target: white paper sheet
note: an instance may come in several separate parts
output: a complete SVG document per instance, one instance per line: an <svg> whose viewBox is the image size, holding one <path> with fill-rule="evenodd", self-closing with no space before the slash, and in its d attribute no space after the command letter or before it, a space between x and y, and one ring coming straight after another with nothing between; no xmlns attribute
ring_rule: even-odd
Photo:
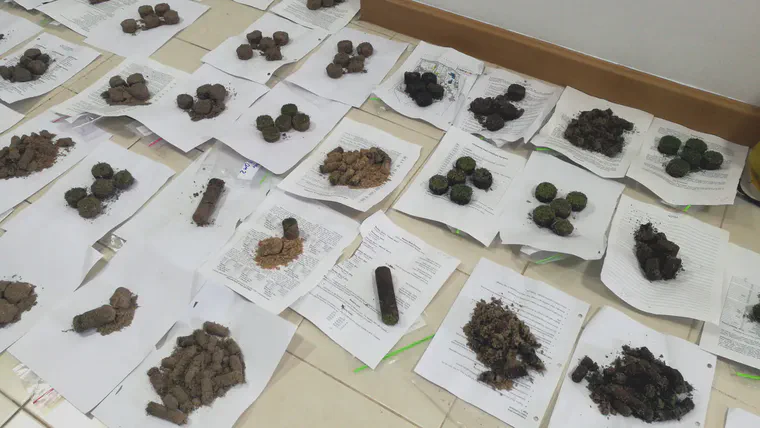
<svg viewBox="0 0 760 428"><path fill-rule="evenodd" d="M708 322L704 324L699 347L707 351L752 367L760 369L760 324L751 321L746 317L752 306L760 302L760 279L760 255L730 243L727 250L726 265L723 286L722 312L719 325Z"/></svg>
<svg viewBox="0 0 760 428"><path fill-rule="evenodd" d="M233 0L238 3L247 5L261 10L266 11L270 4L275 0Z"/></svg>
<svg viewBox="0 0 760 428"><path fill-rule="evenodd" d="M657 118L653 122L647 133L635 136L640 140L641 150L630 166L627 176L637 181L651 190L666 202L675 205L732 205L735 199L737 186L739 182L748 152L748 147L735 144L716 136L694 131L680 125ZM666 164L675 157L662 155L657 149L660 138L667 135L677 136L683 143L690 138L699 138L707 144L709 150L717 151L723 155L724 161L720 169L712 171L704 170L691 172L682 178L673 178L665 172Z"/></svg>
<svg viewBox="0 0 760 428"><path fill-rule="evenodd" d="M359 211L365 212L384 199L400 184L416 162L420 154L421 147L402 140L376 128L345 118L330 135L305 161L300 164L277 186L290 193L307 198L337 202ZM329 183L327 175L319 173L319 168L327 153L340 146L346 151L377 147L385 151L392 160L389 181L377 187L368 189L354 189L347 186L334 186Z"/></svg>
<svg viewBox="0 0 760 428"><path fill-rule="evenodd" d="M0 56L9 51L17 45L42 31L42 28L28 20L18 16L10 14L4 11L0 11L0 28L4 37L0 41Z"/></svg>
<svg viewBox="0 0 760 428"><path fill-rule="evenodd" d="M233 75L263 84L267 82L274 74L276 70L285 65L300 60L329 35L326 31L321 29L310 29L271 13L266 13L240 34L229 38L202 58L204 62ZM275 31L286 31L289 36L289 43L281 48L282 60L276 61L268 61L258 51L254 51L254 57L249 60L241 60L237 57L236 50L241 44L248 44L246 35L255 30L260 30L265 37L271 37Z"/></svg>
<svg viewBox="0 0 760 428"><path fill-rule="evenodd" d="M113 233L128 242L150 236L150 243L166 258L176 265L194 270L213 253L219 250L234 233L237 224L250 214L279 180L263 169L259 169L249 180L237 179L239 170L246 160L223 144L216 144L182 172L139 212L130 220ZM209 179L214 177L224 179L225 189L211 223L199 228L191 219Z"/></svg>
<svg viewBox="0 0 760 428"><path fill-rule="evenodd" d="M652 314L685 317L715 323L719 323L721 308L721 287L726 260L729 232L704 223L685 214L668 212L662 208L632 199L624 194L621 199L611 225L607 254L601 274L601 281L620 298L635 308ZM678 255L682 260L683 271L679 272L674 280L649 282L644 275L635 256L634 233L640 225L649 222L666 235L669 239L681 247Z"/></svg>
<svg viewBox="0 0 760 428"><path fill-rule="evenodd" d="M90 113L101 116L121 116L134 114L140 110L149 108L150 104L133 106L121 105L109 106L101 95L110 88L109 79L114 76L120 76L126 80L132 73L140 73L144 76L150 95L149 103L159 103L163 98L168 97L176 85L188 78L188 74L179 70L166 66L147 58L135 58L123 61L120 65L84 90L77 95L51 108L54 111L62 115L74 117L86 113Z"/></svg>
<svg viewBox="0 0 760 428"><path fill-rule="evenodd" d="M505 208L500 223L500 235L502 243L526 245L543 250L575 255L587 260L600 259L604 254L607 243L607 231L619 198L625 186L616 182L600 178L571 164L545 153L533 151L523 171L511 185L505 196ZM572 213L568 219L574 227L572 234L564 237L555 234L551 229L538 227L532 219L533 209L543 204L534 197L536 186L542 182L549 182L558 187L557 197L565 197L570 191L580 191L588 197L587 207L582 211Z"/></svg>
<svg viewBox="0 0 760 428"><path fill-rule="evenodd" d="M760 416L751 413L739 408L730 408L728 410L725 428L746 428L760 426Z"/></svg>
<svg viewBox="0 0 760 428"><path fill-rule="evenodd" d="M310 28L321 28L331 33L337 32L347 25L351 20L360 10L360 0L348 0L331 8L321 8L318 10L309 10L306 6L306 2L302 0L282 0L271 9L271 11L285 18Z"/></svg>
<svg viewBox="0 0 760 428"><path fill-rule="evenodd" d="M400 199L393 208L410 215L440 222L465 232L486 246L490 245L498 232L500 216L505 207L507 189L515 178L519 176L526 162L524 158L499 149L488 143L453 126L441 141L433 154ZM488 191L479 189L470 184L473 190L472 200L469 205L461 206L451 202L448 195L437 196L430 192L428 185L430 177L437 174L446 175L453 167L460 156L469 156L476 160L478 168L483 167L488 169L493 176L493 185Z"/></svg>
<svg viewBox="0 0 760 428"><path fill-rule="evenodd" d="M108 265L95 279L61 301L45 315L31 331L10 348L10 352L47 382L83 413L89 412L101 401L153 350L155 345L171 327L190 303L194 271L171 263L156 249L137 240L126 244ZM108 303L115 289L124 286L137 295L137 308L131 325L104 337L96 331L77 333L71 330L74 316Z"/></svg>
<svg viewBox="0 0 760 428"><path fill-rule="evenodd" d="M45 0L11 0L15 3L19 5L28 10L30 10L34 9L44 3Z"/></svg>
<svg viewBox="0 0 760 428"><path fill-rule="evenodd" d="M357 222L318 203L289 196L279 191L272 191L251 216L239 226L230 241L201 267L200 274L212 282L223 284L272 313L278 314L313 288L331 268L347 246L354 240L360 229ZM275 269L263 269L255 263L256 249L259 241L269 237L282 237L282 220L291 216L297 220L303 242L303 254L286 266Z"/></svg>
<svg viewBox="0 0 760 428"><path fill-rule="evenodd" d="M419 43L416 49L394 74L382 83L374 92L379 97L390 107L405 116L423 120L445 131L454 123L457 115L465 106L468 96L478 77L484 70L484 62L459 52L453 49L429 44L423 41ZM443 86L445 92L442 100L434 100L432 105L425 107L419 107L412 98L405 94L404 73L409 71L426 72L434 72L438 77L438 83Z"/></svg>
<svg viewBox="0 0 760 428"><path fill-rule="evenodd" d="M520 140L524 143L530 140L542 125L556 104L564 88L534 79L526 79L514 73L501 69L486 67L485 72L477 80L455 119L454 125L467 132L480 135L492 142L499 147L511 142ZM518 119L506 122L505 126L499 131L489 131L483 127L469 110L469 106L475 98L484 97L495 97L506 93L507 89L512 84L519 84L525 87L526 93L524 100L512 103L524 111L523 115Z"/></svg>
<svg viewBox="0 0 760 428"><path fill-rule="evenodd" d="M89 0L58 0L44 4L36 8L36 9L77 33L86 37L96 27L102 22L114 16L117 11L124 9L131 9L134 11L141 3L137 0L110 0L93 5Z"/></svg>
<svg viewBox="0 0 760 428"><path fill-rule="evenodd" d="M653 119L653 115L640 110L635 109L590 96L568 86L563 92L549 121L531 141L537 147L548 147L561 153L573 161L602 177L609 178L619 178L624 177L632 161L639 153L641 146L641 140L639 136L647 132ZM611 109L615 115L633 123L634 127L633 131L624 134L625 142L622 152L615 157L609 157L601 154L576 147L564 138L564 133L570 121L578 116L579 112L594 109Z"/></svg>
<svg viewBox="0 0 760 428"><path fill-rule="evenodd" d="M379 211L364 221L361 227L362 243L351 258L333 267L312 291L290 306L314 324L334 341L373 369L409 329L458 265L459 261L395 225L383 212ZM387 266L391 268L400 321L394 326L387 326L382 322L375 280L375 269L379 266Z"/></svg>
<svg viewBox="0 0 760 428"><path fill-rule="evenodd" d="M207 5L189 0L165 0L164 2L179 13L180 21L177 25L163 25L150 30L143 30L133 34L123 33L120 23L126 19L139 19L136 4L116 10L109 18L102 20L100 24L91 29L85 42L91 45L125 57L148 57L154 53L179 32L188 27L209 9Z"/></svg>
<svg viewBox="0 0 760 428"><path fill-rule="evenodd" d="M245 362L245 384L235 386L210 406L203 406L189 415L186 427L210 427L221 428L232 427L240 416L259 396L273 375L297 328L289 322L269 313L222 286L209 283L202 288L185 314L170 331L166 341L149 355L93 412L94 416L110 427L129 428L133 427L150 428L167 428L168 422L146 415L145 408L149 401L161 401L153 389L146 374L149 369L159 365L162 358L169 356L175 346L177 337L189 334L195 329L200 329L204 321L214 321L230 328L232 337L240 346Z"/></svg>
<svg viewBox="0 0 760 428"><path fill-rule="evenodd" d="M417 374L444 388L458 397L516 428L538 428L545 414L589 308L588 304L564 293L542 282L525 277L508 268L483 258L478 263L415 369ZM500 298L504 304L509 305L531 329L542 346L538 354L547 368L544 373L530 373L530 379L517 379L512 390L498 391L477 380L478 375L488 369L477 360L475 353L469 349L462 328L470 319L476 303L482 299L490 303L491 298Z"/></svg>
<svg viewBox="0 0 760 428"><path fill-rule="evenodd" d="M407 47L407 43L392 41L386 38L367 33L350 28L344 28L326 40L318 50L297 70L286 79L318 95L359 108L396 63ZM332 62L334 57L337 53L337 43L343 40L351 40L355 49L361 42L368 42L372 44L374 50L372 55L365 60L365 73L347 73L338 79L331 78L327 75L326 66Z"/></svg>
<svg viewBox="0 0 760 428"><path fill-rule="evenodd" d="M185 152L189 151L212 138L220 130L231 127L244 111L269 90L266 86L235 77L225 73L209 65L202 65L198 70L169 90L165 96L145 108L135 110L129 115L139 121L164 140ZM177 96L181 94L189 94L195 96L197 88L204 84L222 84L228 90L228 95L225 101L225 110L215 118L192 121L188 113L177 106Z"/></svg>
<svg viewBox="0 0 760 428"><path fill-rule="evenodd" d="M549 428L581 427L588 428L641 428L654 426L639 419L617 415L603 416L589 396L586 382L574 383L570 378L572 372L583 357L588 356L602 367L611 363L621 352L622 346L626 345L636 348L644 346L670 366L680 371L684 378L694 387L693 398L695 408L678 421L666 422L656 422L657 426L699 427L704 426L716 365L716 357L699 349L696 345L680 338L662 334L635 321L616 309L609 307L602 307L586 326L572 357L549 424Z"/></svg>
<svg viewBox="0 0 760 428"><path fill-rule="evenodd" d="M18 113L2 104L0 104L0 134L1 134L12 127L24 118L23 114Z"/></svg>
<svg viewBox="0 0 760 428"><path fill-rule="evenodd" d="M11 82L0 78L0 99L7 103L12 103L45 94L53 90L70 79L101 55L96 51L88 47L66 41L48 33L41 33L21 49L0 60L0 65L9 66L15 66L25 51L32 48L37 48L49 55L53 61L46 72L37 79L29 82Z"/></svg>
<svg viewBox="0 0 760 428"><path fill-rule="evenodd" d="M315 95L297 86L281 82L241 115L234 125L218 131L215 136L242 155L260 164L276 174L284 174L316 147L348 111L350 106ZM282 135L280 140L274 143L265 142L261 133L256 127L256 118L261 115L269 115L275 119L280 113L281 106L288 103L294 103L304 113L310 117L310 128L304 132L292 130Z"/></svg>

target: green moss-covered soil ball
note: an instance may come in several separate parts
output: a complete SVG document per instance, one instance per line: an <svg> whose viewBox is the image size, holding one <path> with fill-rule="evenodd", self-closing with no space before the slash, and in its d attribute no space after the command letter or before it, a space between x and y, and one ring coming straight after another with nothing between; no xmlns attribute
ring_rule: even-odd
<svg viewBox="0 0 760 428"><path fill-rule="evenodd" d="M570 216L571 212L572 212L572 208L570 204L566 199L562 198L555 198L550 204L550 206L554 211L556 217L560 218L565 219Z"/></svg>
<svg viewBox="0 0 760 428"><path fill-rule="evenodd" d="M577 191L573 191L568 193L565 199L570 203L572 210L578 212L582 211L586 207L587 203L587 197L584 193Z"/></svg>
<svg viewBox="0 0 760 428"><path fill-rule="evenodd" d="M274 120L271 116L267 115L262 115L257 117L256 121L256 125L257 129L261 131L262 130L266 128L273 127L274 127Z"/></svg>
<svg viewBox="0 0 760 428"><path fill-rule="evenodd" d="M433 175L429 180L428 186L431 192L436 195L442 195L446 193L449 189L449 185L447 177L440 175Z"/></svg>
<svg viewBox="0 0 760 428"><path fill-rule="evenodd" d="M298 112L298 108L295 104L290 103L283 105L281 108L281 114L291 116L295 116Z"/></svg>
<svg viewBox="0 0 760 428"><path fill-rule="evenodd" d="M87 219L94 218L102 212L102 205L101 201L97 198L93 196L89 196L84 198L77 203L77 209L80 216Z"/></svg>
<svg viewBox="0 0 760 428"><path fill-rule="evenodd" d="M658 144L658 151L663 154L672 156L677 155L682 143L676 136L666 135L661 138Z"/></svg>
<svg viewBox="0 0 760 428"><path fill-rule="evenodd" d="M118 189L124 190L130 187L134 183L134 179L131 173L127 170L122 170L114 174L113 181L114 186Z"/></svg>
<svg viewBox="0 0 760 428"><path fill-rule="evenodd" d="M277 129L281 132L286 132L292 130L292 116L287 115L282 113L275 121L275 125Z"/></svg>
<svg viewBox="0 0 760 428"><path fill-rule="evenodd" d="M702 156L700 165L702 169L709 170L716 170L720 168L724 160L723 155L716 151L707 150Z"/></svg>
<svg viewBox="0 0 760 428"><path fill-rule="evenodd" d="M109 164L104 162L101 162L94 165L91 170L92 174L96 178L104 178L109 179L113 176L114 172L112 168Z"/></svg>
<svg viewBox="0 0 760 428"><path fill-rule="evenodd" d="M535 223L540 227L547 227L551 226L555 219L554 210L548 205L540 205L533 210L532 214L532 218Z"/></svg>
<svg viewBox="0 0 760 428"><path fill-rule="evenodd" d="M474 186L478 188L483 190L487 190L491 188L493 181L493 177L491 173L488 169L484 168L476 168L471 177L472 182Z"/></svg>
<svg viewBox="0 0 760 428"><path fill-rule="evenodd" d="M690 166L688 162L679 158L677 158L672 160L667 164L666 169L666 173L673 177L678 178L684 177L690 170Z"/></svg>
<svg viewBox="0 0 760 428"><path fill-rule="evenodd" d="M96 179L94 183L92 184L91 189L92 194L99 199L103 200L113 196L115 192L115 188L111 179Z"/></svg>
<svg viewBox="0 0 760 428"><path fill-rule="evenodd" d="M464 156L457 159L455 166L458 169L462 171L467 175L472 174L476 168L476 162L473 158L468 156Z"/></svg>
<svg viewBox="0 0 760 428"><path fill-rule="evenodd" d="M274 126L273 126L262 129L262 134L265 141L271 143L276 142L280 140L280 131Z"/></svg>
<svg viewBox="0 0 760 428"><path fill-rule="evenodd" d="M464 184L458 184L451 187L451 191L449 196L451 201L459 205L466 205L470 203L472 195L472 188Z"/></svg>
<svg viewBox="0 0 760 428"><path fill-rule="evenodd" d="M75 187L65 192L64 197L68 205L72 207L72 208L76 208L79 201L83 199L87 196L87 189L79 187Z"/></svg>
<svg viewBox="0 0 760 428"><path fill-rule="evenodd" d="M701 161L702 155L695 151L684 149L680 154L680 158L689 163L691 170L696 170L700 168Z"/></svg>
<svg viewBox="0 0 760 428"><path fill-rule="evenodd" d="M552 183L546 182L542 182L536 187L534 195L540 202L548 203L552 201L556 197L557 193L557 188Z"/></svg>
<svg viewBox="0 0 760 428"><path fill-rule="evenodd" d="M564 219L558 219L552 224L551 228L554 233L560 236L568 236L573 233L574 228L572 224L568 220Z"/></svg>
<svg viewBox="0 0 760 428"><path fill-rule="evenodd" d="M447 178L450 185L453 186L459 184L464 184L466 181L466 174L460 170L455 168L451 170L447 173Z"/></svg>

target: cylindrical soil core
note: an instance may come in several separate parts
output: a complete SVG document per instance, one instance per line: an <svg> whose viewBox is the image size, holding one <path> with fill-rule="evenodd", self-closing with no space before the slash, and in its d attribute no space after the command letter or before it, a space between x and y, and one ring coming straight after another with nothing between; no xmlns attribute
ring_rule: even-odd
<svg viewBox="0 0 760 428"><path fill-rule="evenodd" d="M382 321L387 325L396 325L399 320L399 315L390 267L385 266L381 266L375 269L376 283L380 305Z"/></svg>
<svg viewBox="0 0 760 428"><path fill-rule="evenodd" d="M284 236L285 239L290 240L298 239L299 235L299 229L298 224L296 219L292 218L287 218L282 221Z"/></svg>
<svg viewBox="0 0 760 428"><path fill-rule="evenodd" d="M149 402L146 409L147 413L152 416L160 418L177 425L184 425L187 421L187 415L179 410L173 409L169 409L165 406L161 404L154 402Z"/></svg>
<svg viewBox="0 0 760 428"><path fill-rule="evenodd" d="M224 189L225 183L223 180L217 178L213 178L208 181L207 187L195 212L192 217L194 222L199 226L209 225L209 220L214 211Z"/></svg>
<svg viewBox="0 0 760 428"><path fill-rule="evenodd" d="M116 311L111 305L103 305L101 307L88 311L73 318L73 330L79 333L105 325L114 321L116 316Z"/></svg>

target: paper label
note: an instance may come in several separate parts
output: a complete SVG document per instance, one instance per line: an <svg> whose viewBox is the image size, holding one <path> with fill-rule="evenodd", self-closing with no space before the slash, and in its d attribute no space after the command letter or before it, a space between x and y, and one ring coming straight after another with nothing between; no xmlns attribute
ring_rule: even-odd
<svg viewBox="0 0 760 428"><path fill-rule="evenodd" d="M240 179L249 181L252 180L260 166L258 163L251 161L245 161L240 170L237 178Z"/></svg>

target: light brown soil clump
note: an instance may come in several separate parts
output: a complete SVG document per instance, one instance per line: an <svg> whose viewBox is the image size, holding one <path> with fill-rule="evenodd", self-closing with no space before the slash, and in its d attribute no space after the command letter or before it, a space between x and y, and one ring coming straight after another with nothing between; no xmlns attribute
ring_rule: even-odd
<svg viewBox="0 0 760 428"><path fill-rule="evenodd" d="M42 53L38 48L32 48L25 51L16 66L0 66L0 77L7 81L14 82L27 82L39 79L40 76L44 75L54 60L47 54Z"/></svg>
<svg viewBox="0 0 760 428"><path fill-rule="evenodd" d="M36 304L37 298L34 285L25 282L9 281L0 281L0 328L18 322L24 312L28 311Z"/></svg>
<svg viewBox="0 0 760 428"><path fill-rule="evenodd" d="M131 325L134 318L135 312L138 307L137 302L138 297L125 287L118 287L109 300L109 304L101 306L74 317L72 321L73 331L80 333L95 329L103 336L119 331Z"/></svg>
<svg viewBox="0 0 760 428"><path fill-rule="evenodd" d="M391 159L382 149L374 147L357 151L345 151L342 147L338 147L328 153L323 163L320 167L320 173L329 175L329 182L333 185L344 185L353 188L373 188L382 185L389 179L391 170Z"/></svg>
<svg viewBox="0 0 760 428"><path fill-rule="evenodd" d="M274 237L266 238L258 243L255 260L259 266L265 269L274 269L280 266L285 266L300 256L303 252L303 238L300 237L300 230L296 218L287 218L282 221L284 238Z"/></svg>
<svg viewBox="0 0 760 428"><path fill-rule="evenodd" d="M155 8L148 5L139 6L138 11L140 19L126 19L120 23L123 33L134 34L139 31L157 28L163 25L175 25L180 22L180 18L178 12L171 9L167 3L156 4Z"/></svg>
<svg viewBox="0 0 760 428"><path fill-rule="evenodd" d="M76 144L69 138L63 138L55 140L56 135L44 130L39 133L33 133L29 135L13 136L10 145L0 150L0 179L7 179L26 176L38 171L46 169L54 165L60 155L65 153Z"/></svg>

